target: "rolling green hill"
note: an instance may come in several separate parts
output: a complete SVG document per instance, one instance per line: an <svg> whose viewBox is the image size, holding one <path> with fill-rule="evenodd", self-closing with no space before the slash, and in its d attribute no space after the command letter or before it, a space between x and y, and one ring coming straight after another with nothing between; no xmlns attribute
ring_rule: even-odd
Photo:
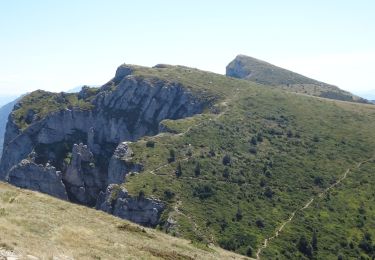
<svg viewBox="0 0 375 260"><path fill-rule="evenodd" d="M164 224L173 219L177 224L172 226L168 225L167 232L195 240L218 244L224 248L253 256L261 246L265 238L272 236L282 223L290 217L291 213L300 208L340 178L346 170L361 161L371 158L375 150L375 106L364 105L318 98L285 92L275 88L269 88L237 80L226 79L211 73L212 86L217 86L221 80L230 86L225 98L218 103L218 113L208 113L183 120L163 122L173 134L161 134L138 141L131 145L134 152L134 161L144 164L144 171L129 178L124 187L136 195L140 190L149 196L155 196L169 202L169 209L163 214ZM298 250L289 254L282 247L274 249L274 253L283 258L299 258ZM168 163L171 151L175 154L175 162ZM289 246L296 248L295 244L289 242ZM148 147L147 143L153 143L152 147ZM375 206L372 201L367 206ZM359 250L358 255L363 253Z"/></svg>
<svg viewBox="0 0 375 260"><path fill-rule="evenodd" d="M375 151L375 106L306 95L311 93L284 91L278 84L256 83L180 66L159 65L153 68L133 66L129 80L176 85L196 98L194 102L206 104L200 112L183 118L172 118L161 120L159 127L161 132L142 137L130 143L132 154L121 159L128 165L142 165L142 169L128 173L124 184L117 184L116 188L125 187L133 197L157 198L166 204L156 228L174 236L189 239L201 244L214 244L243 255L267 259L299 259L304 258L337 259L339 253L346 257L372 257L373 242L366 234L373 231L373 210L375 206L371 184L374 180L372 159ZM40 121L55 111L73 106L77 109L94 111L92 101L97 97L108 96L119 88L119 80L115 78L100 89L92 89L89 95L82 99L72 93L62 98L53 94L35 93L23 99L23 107L13 112L17 124L26 132L30 125L25 120L28 110L33 109ZM111 201L116 201L119 192L111 194ZM318 243L312 243L314 229ZM118 113L116 119L129 115ZM361 244L363 236L369 246ZM281 234L270 240L279 229ZM341 242L343 236L347 238L347 244ZM302 84L296 80L287 84ZM315 85L315 80L305 83ZM358 163L367 161L359 167ZM56 103L56 98L63 101ZM356 194L354 199L349 194Z"/></svg>
<svg viewBox="0 0 375 260"><path fill-rule="evenodd" d="M365 99L361 98L339 88L335 86L324 83L276 66L261 60L256 59L245 55L239 55L230 63L229 63L226 69L226 75L229 76L256 82L266 85L277 86L286 90L296 92L333 99L358 102L363 103L368 103Z"/></svg>

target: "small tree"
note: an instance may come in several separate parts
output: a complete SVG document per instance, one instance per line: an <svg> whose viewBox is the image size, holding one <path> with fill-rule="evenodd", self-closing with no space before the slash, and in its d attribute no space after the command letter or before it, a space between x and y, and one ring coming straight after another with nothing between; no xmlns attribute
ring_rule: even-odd
<svg viewBox="0 0 375 260"><path fill-rule="evenodd" d="M264 194L266 197L271 198L273 197L273 192L271 188L270 187L266 187Z"/></svg>
<svg viewBox="0 0 375 260"><path fill-rule="evenodd" d="M257 139L254 135L251 139L250 143L253 145L257 145Z"/></svg>
<svg viewBox="0 0 375 260"><path fill-rule="evenodd" d="M312 248L310 244L304 235L302 235L299 240L297 244L297 246L298 250L309 258L313 257L312 256Z"/></svg>
<svg viewBox="0 0 375 260"><path fill-rule="evenodd" d="M199 176L201 173L201 169L200 164L198 161L195 166L194 172L195 174L195 176Z"/></svg>
<svg viewBox="0 0 375 260"><path fill-rule="evenodd" d="M153 148L155 147L155 141L150 140L146 142L146 147Z"/></svg>
<svg viewBox="0 0 375 260"><path fill-rule="evenodd" d="M253 255L253 249L250 245L250 248L249 246L246 252L246 255L250 257Z"/></svg>
<svg viewBox="0 0 375 260"><path fill-rule="evenodd" d="M175 171L176 176L179 177L182 175L182 168L180 162L179 162Z"/></svg>
<svg viewBox="0 0 375 260"><path fill-rule="evenodd" d="M230 155L227 154L223 157L222 162L224 165L230 165L231 163L231 159Z"/></svg>
<svg viewBox="0 0 375 260"><path fill-rule="evenodd" d="M169 155L168 162L170 163L175 161L176 157L175 158L175 153L174 149L170 149L169 151Z"/></svg>
<svg viewBox="0 0 375 260"><path fill-rule="evenodd" d="M316 251L318 250L318 245L317 232L314 230L312 238L312 242L311 242L313 250Z"/></svg>
<svg viewBox="0 0 375 260"><path fill-rule="evenodd" d="M264 228L265 226L265 225L262 219L257 219L259 220L255 220L257 221L255 222L258 228Z"/></svg>
<svg viewBox="0 0 375 260"><path fill-rule="evenodd" d="M223 177L227 179L229 178L230 174L230 173L228 168L225 168L224 170Z"/></svg>
<svg viewBox="0 0 375 260"><path fill-rule="evenodd" d="M239 221L242 219L243 215L242 216L242 211L239 206L236 213L236 220Z"/></svg>

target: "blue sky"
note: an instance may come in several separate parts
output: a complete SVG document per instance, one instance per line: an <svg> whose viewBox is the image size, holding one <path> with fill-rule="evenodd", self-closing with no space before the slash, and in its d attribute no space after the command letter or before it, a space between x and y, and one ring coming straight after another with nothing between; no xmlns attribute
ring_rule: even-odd
<svg viewBox="0 0 375 260"><path fill-rule="evenodd" d="M261 59L359 94L366 92L375 93L375 80L372 75L375 67L375 1L258 1L213 1L209 0L203 1L142 0L122 1L68 0L60 1L24 0L10 1L0 0L0 95L16 95L39 88L54 91L67 90L82 84L102 85L113 76L117 66L124 63L152 66L158 63L181 64L224 74L226 65L238 54L244 54Z"/></svg>

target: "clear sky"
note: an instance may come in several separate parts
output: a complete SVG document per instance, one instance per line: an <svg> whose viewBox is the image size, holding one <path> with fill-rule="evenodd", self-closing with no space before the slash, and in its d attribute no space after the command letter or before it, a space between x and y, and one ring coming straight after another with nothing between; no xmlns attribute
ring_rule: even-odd
<svg viewBox="0 0 375 260"><path fill-rule="evenodd" d="M22 0L0 0L0 95L8 95L19 94L40 88L55 91L67 90L83 84L101 85L114 75L117 66L124 63L152 66L158 63L180 64L221 73L225 73L225 66L238 54L244 54L261 59L356 93L372 91L375 97L375 79L373 75L375 68L375 1L371 0L292 1L210 0L140 0L122 1L111 0L66 0L62 1Z"/></svg>

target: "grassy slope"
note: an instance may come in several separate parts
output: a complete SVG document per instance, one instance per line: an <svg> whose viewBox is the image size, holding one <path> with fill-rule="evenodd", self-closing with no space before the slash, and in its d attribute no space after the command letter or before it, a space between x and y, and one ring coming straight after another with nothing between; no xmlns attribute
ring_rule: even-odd
<svg viewBox="0 0 375 260"><path fill-rule="evenodd" d="M200 246L185 240L171 237L155 230L142 228L99 211L76 205L47 196L36 192L19 189L0 182L0 259L4 251L12 251L23 259L28 255L36 256L42 259L93 259L217 259L244 259L244 257L213 247Z"/></svg>
<svg viewBox="0 0 375 260"><path fill-rule="evenodd" d="M155 137L149 137L132 144L135 155L134 160L142 162L145 166L145 171L129 178L125 186L130 192L137 194L141 189L148 196L153 196L169 201L169 208L163 216L163 220L176 219L178 224L167 230L176 235L207 242L213 242L236 252L253 255L265 237L271 236L280 224L294 211L339 178L346 168L363 158L368 158L375 149L375 134L372 130L375 126L375 108L371 106L316 98L284 92L278 89L266 88L239 80L229 79L213 74L208 74L212 87L218 86L226 93L217 108L219 114L208 113L183 120L164 122L173 131L181 134L162 134ZM176 152L176 162L167 163L171 148ZM227 153L232 159L231 165L223 166L222 159ZM261 133L264 140L251 145L251 139ZM183 174L178 178L175 173L179 162ZM146 142L151 140L155 142L155 148L146 147ZM196 176L195 169L200 164L200 174Z"/></svg>
<svg viewBox="0 0 375 260"><path fill-rule="evenodd" d="M299 252L297 245L302 236L306 237L310 246L314 232L316 232L317 242L317 247L313 249L311 258L316 259L336 259L340 256L344 259L368 259L375 254L375 196L374 192L375 182L374 174L375 164L375 159L364 164L359 168L353 167L347 178L333 191L315 201L309 209L299 212L293 224L287 226L285 230L271 245L263 254L269 258L273 258L288 259L293 258L308 259L310 255Z"/></svg>

